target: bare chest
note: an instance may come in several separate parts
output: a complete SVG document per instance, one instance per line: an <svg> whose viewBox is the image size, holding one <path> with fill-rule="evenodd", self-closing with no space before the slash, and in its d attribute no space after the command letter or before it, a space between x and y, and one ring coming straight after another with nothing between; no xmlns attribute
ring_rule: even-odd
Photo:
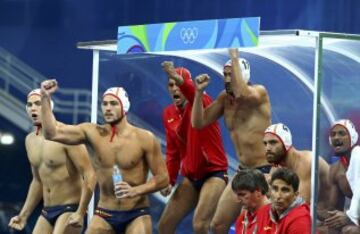
<svg viewBox="0 0 360 234"><path fill-rule="evenodd" d="M38 137L31 141L31 143L28 147L27 152L31 163L34 167L38 168L40 172L43 170L51 170L65 165L67 160L66 152L64 147L60 144L55 142L45 140L44 138Z"/></svg>
<svg viewBox="0 0 360 234"><path fill-rule="evenodd" d="M119 165L121 169L131 169L137 166L141 162L143 161L143 151L140 144L133 139L119 138L115 137L111 143L108 138L103 138L98 140L96 144L93 144L95 153L94 163L96 167L101 168L106 168L111 167L115 164Z"/></svg>

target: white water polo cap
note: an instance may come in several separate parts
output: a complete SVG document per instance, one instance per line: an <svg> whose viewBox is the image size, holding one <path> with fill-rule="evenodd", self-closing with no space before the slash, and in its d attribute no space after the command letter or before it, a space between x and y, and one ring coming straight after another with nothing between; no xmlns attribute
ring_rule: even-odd
<svg viewBox="0 0 360 234"><path fill-rule="evenodd" d="M358 139L358 132L357 132L354 124L348 119L339 119L341 120L337 120L332 126L331 129L338 125L342 126L346 129L348 136L349 134L350 140L350 147L352 147L357 143ZM331 141L329 136L330 143L331 145Z"/></svg>
<svg viewBox="0 0 360 234"><path fill-rule="evenodd" d="M36 89L32 90L28 93L27 98L28 99L32 96L34 95L37 96L41 97L42 96L41 93L41 89L37 88L39 89ZM54 107L54 103L51 99L50 101L51 107L52 110Z"/></svg>
<svg viewBox="0 0 360 234"><path fill-rule="evenodd" d="M103 97L103 98L108 95L110 95L116 98L117 98L121 105L124 112L126 113L129 111L130 107L130 103L127 92L126 92L124 88L120 87L111 87L104 92Z"/></svg>
<svg viewBox="0 0 360 234"><path fill-rule="evenodd" d="M243 58L240 58L238 59L240 67L242 73L242 77L246 84L247 83L248 83L250 79L250 64L247 60ZM224 66L225 67L229 66L230 67L232 66L232 62L231 59L227 61Z"/></svg>
<svg viewBox="0 0 360 234"><path fill-rule="evenodd" d="M265 134L268 133L269 133L276 136L282 143L286 151L288 151L292 146L292 137L290 129L285 125L281 123L277 123L279 124L274 124L270 126L265 130Z"/></svg>

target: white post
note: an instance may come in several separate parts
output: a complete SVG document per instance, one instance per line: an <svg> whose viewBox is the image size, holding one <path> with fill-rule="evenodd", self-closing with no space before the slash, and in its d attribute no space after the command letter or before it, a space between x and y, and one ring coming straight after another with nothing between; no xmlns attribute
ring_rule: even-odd
<svg viewBox="0 0 360 234"><path fill-rule="evenodd" d="M320 105L321 86L322 64L322 41L323 39L321 34L318 36L316 36L315 61L314 70L314 86L313 109L312 137L312 155L311 178L311 215L312 219L311 232L312 234L316 234L317 208L316 210L317 205L318 183L318 169L319 149L318 144L319 146L319 138L318 140L319 132Z"/></svg>
<svg viewBox="0 0 360 234"><path fill-rule="evenodd" d="M93 55L92 76L92 90L91 111L91 122L96 124L97 122L98 99L98 90L99 70L99 50L93 50ZM88 207L88 211L87 222L88 226L89 224L94 212L94 193Z"/></svg>

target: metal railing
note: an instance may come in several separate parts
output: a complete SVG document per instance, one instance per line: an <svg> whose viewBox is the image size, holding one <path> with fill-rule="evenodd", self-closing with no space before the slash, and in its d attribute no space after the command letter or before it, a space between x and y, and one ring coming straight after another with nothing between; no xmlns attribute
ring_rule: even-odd
<svg viewBox="0 0 360 234"><path fill-rule="evenodd" d="M0 113L9 119L14 121L18 118L14 118L5 115L16 114L21 116L26 114L24 106L24 101L26 100L26 96L31 90L39 87L41 82L47 78L24 63L0 46L0 101L2 104L0 107ZM68 119L70 118L72 123L78 123L80 121L90 121L91 105L91 94L90 90L80 89L62 88L57 91L53 98L55 105L54 112L60 113ZM6 112L5 111L11 108L13 113ZM19 127L19 123L16 123Z"/></svg>

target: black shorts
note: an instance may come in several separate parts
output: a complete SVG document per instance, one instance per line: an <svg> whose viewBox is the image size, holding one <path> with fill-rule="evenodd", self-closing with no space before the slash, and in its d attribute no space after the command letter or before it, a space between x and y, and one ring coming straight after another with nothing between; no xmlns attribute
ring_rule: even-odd
<svg viewBox="0 0 360 234"><path fill-rule="evenodd" d="M124 233L128 224L138 217L145 215L149 215L150 211L149 207L141 208L130 210L123 211L115 210L110 210L99 207L95 209L95 215L102 217L105 221L109 223L117 234L122 233Z"/></svg>
<svg viewBox="0 0 360 234"><path fill-rule="evenodd" d="M220 178L224 180L227 185L228 181L228 175L226 171L213 171L215 172L211 172L208 174L203 178L199 180L194 180L190 178L187 177L191 182L193 186L194 186L196 190L200 191L203 185L206 181L207 180L212 177L216 177Z"/></svg>
<svg viewBox="0 0 360 234"><path fill-rule="evenodd" d="M272 166L270 165L263 165L265 166L261 166L253 168L252 169L256 169L260 171L264 174L269 174L271 170ZM250 169L249 167L244 167L243 165L239 164L238 168L238 172L239 171L246 169Z"/></svg>
<svg viewBox="0 0 360 234"><path fill-rule="evenodd" d="M58 217L64 213L69 212L75 212L78 208L78 204L69 204L67 205L61 205L45 207L42 209L41 214L50 224L54 226Z"/></svg>

